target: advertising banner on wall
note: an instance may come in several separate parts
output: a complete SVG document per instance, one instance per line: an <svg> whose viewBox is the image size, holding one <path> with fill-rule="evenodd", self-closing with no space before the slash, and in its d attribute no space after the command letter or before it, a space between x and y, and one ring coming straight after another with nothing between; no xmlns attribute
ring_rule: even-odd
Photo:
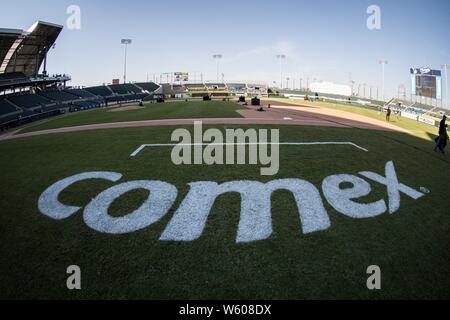
<svg viewBox="0 0 450 320"><path fill-rule="evenodd" d="M434 126L436 126L436 121L432 119L420 116L418 119L419 123L420 122Z"/></svg>
<svg viewBox="0 0 450 320"><path fill-rule="evenodd" d="M415 113L406 112L402 111L401 114L402 117L410 119L417 121L418 119L418 115L414 114Z"/></svg>

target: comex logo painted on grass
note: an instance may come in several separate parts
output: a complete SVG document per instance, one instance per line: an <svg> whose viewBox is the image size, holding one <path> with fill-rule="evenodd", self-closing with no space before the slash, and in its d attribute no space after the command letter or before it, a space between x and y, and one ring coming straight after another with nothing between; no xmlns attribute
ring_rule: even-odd
<svg viewBox="0 0 450 320"><path fill-rule="evenodd" d="M236 242L245 243L268 239L272 233L271 198L272 193L278 190L286 190L293 193L298 209L301 230L306 234L328 229L331 224L319 191L314 185L307 181L299 179L283 179L271 181L265 184L257 181L233 181L221 184L207 181L189 183L190 190L184 199L160 237L161 241L193 241L201 237L211 210L218 196L235 191L241 195L241 209ZM176 187L166 182L141 180L122 183L112 187L101 193L86 206L83 213L84 222L91 228L99 232L110 234L125 234L141 230L155 223L167 214L177 198L178 192ZM360 172L358 176L346 174L333 175L325 178L322 184L322 191L327 201L337 212L352 218L359 219L376 217L385 213L393 214L400 209L401 193L416 200L425 195L399 182L393 161L386 163L384 176L371 172ZM38 207L41 213L55 220L62 220L68 218L80 210L80 207L64 205L58 200L60 193L70 186L78 182L91 179L101 179L116 182L122 178L121 173L107 172L86 172L58 181L43 192L38 201ZM107 213L111 204L125 194L138 189L148 190L150 194L143 204L132 213L118 217L113 217ZM370 184L362 177L386 187L388 200L381 199L371 203L357 203L357 199L369 195L372 190Z"/></svg>

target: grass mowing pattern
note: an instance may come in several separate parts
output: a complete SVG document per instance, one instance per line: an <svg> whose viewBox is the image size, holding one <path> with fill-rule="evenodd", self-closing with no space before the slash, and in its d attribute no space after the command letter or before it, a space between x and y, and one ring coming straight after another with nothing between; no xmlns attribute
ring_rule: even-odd
<svg viewBox="0 0 450 320"><path fill-rule="evenodd" d="M366 130L285 126L280 128L282 141L346 141L351 141L369 149L368 154L349 147L314 146L310 147L281 147L280 172L276 177L260 177L259 166L176 166L170 162L170 149L146 149L136 159L130 159L129 154L143 143L167 143L174 128L133 128L62 134L0 142L0 181L0 227L0 298L71 298L234 299L364 298L450 298L450 223L448 191L442 181L448 181L450 170L449 158L433 153L433 144L408 135ZM363 169L383 174L385 162L394 160L400 182L415 188L426 187L432 192L416 202L402 195L400 210L395 214L364 220L350 219L336 212L324 201L332 223L330 230L304 236L301 232L296 206L292 195L281 190L272 197L274 233L269 240L239 245L235 243L240 206L238 194L225 194L215 204L202 237L197 241L186 243L157 241L188 189L187 183L201 180L221 182L244 179L266 182L274 179L289 178L306 179L319 188L323 179L331 174L346 173L355 174ZM123 173L123 181L147 179L167 181L178 188L179 194L176 204L161 221L141 231L125 235L105 235L89 229L82 220L82 211L63 221L54 221L40 214L37 209L37 199L48 186L61 179L77 173L102 170ZM101 181L88 181L72 186L63 193L60 200L67 204L84 206L100 192L113 184ZM130 212L138 207L146 196L146 192L137 191L126 195L113 204L110 214L117 215ZM82 291L73 292L66 289L66 267L74 263L82 268ZM374 263L382 268L382 291L372 292L366 289L366 268ZM386 187L371 182L373 191L363 202L386 198Z"/></svg>
<svg viewBox="0 0 450 320"><path fill-rule="evenodd" d="M199 101L191 102L178 102L158 104L147 104L144 109L133 110L118 112L110 112L110 109L98 109L65 115L60 117L50 119L40 123L32 124L26 127L19 132L23 133L51 129L84 125L106 123L135 121L169 119L212 118L241 118L240 114L235 111L242 109L242 107L234 103L218 101L211 101L207 102Z"/></svg>

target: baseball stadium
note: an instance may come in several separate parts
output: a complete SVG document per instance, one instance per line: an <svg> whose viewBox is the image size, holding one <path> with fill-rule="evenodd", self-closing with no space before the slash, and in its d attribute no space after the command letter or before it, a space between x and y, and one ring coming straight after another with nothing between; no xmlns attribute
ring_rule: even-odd
<svg viewBox="0 0 450 320"><path fill-rule="evenodd" d="M0 19L0 299L46 300L123 299L142 300L315 300L354 299L359 300L450 299L450 226L448 182L450 175L450 157L444 152L448 137L443 117L450 112L446 90L449 50L439 56L424 49L424 59L403 57L409 67L395 75L404 85L393 85L386 70L396 63L381 33L390 33L389 12L376 36L387 55L373 61L361 56L350 79L334 79L330 70L317 76L292 70L305 67L290 48L277 47L274 55L267 45L229 59L230 50L240 50L226 38L227 30L203 30L186 24L185 36L223 37L222 46L191 53L182 44L175 54L150 37L159 58L139 59L136 54L152 55L138 46L145 41L132 31L164 33L172 28L156 22L150 27L128 15L124 26L97 28L90 22L100 2L82 5L66 10L66 6L29 11L26 19ZM258 73L269 67L271 76L226 70L228 66L253 57L268 56L266 64L258 62ZM374 85L356 78L361 64L374 64ZM97 40L84 50L76 50L82 34L76 32L94 33ZM372 35L365 25L368 16L365 3L361 13L362 31ZM436 27L448 31L448 19L435 16ZM450 7L446 1L432 1L443 12ZM118 54L105 54L111 40ZM62 57L68 50L77 52L70 59ZM179 71L167 71L166 59ZM319 55L319 49L310 43L307 48ZM272 41L252 35L252 41ZM171 39L183 38L181 29ZM185 9L181 1L175 15ZM200 68L189 62L197 58ZM286 7L297 6L287 0ZM118 3L111 10L120 11Z"/></svg>

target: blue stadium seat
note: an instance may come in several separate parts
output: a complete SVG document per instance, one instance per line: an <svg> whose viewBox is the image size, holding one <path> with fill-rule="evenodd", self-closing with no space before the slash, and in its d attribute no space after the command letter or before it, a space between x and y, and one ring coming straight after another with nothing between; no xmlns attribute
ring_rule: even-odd
<svg viewBox="0 0 450 320"><path fill-rule="evenodd" d="M81 98L77 96L67 92L58 90L54 90L50 91L43 91L38 94L52 101L58 101L60 102L73 101L78 99Z"/></svg>
<svg viewBox="0 0 450 320"><path fill-rule="evenodd" d="M2 98L0 98L0 115L5 115L19 111L15 107L6 100Z"/></svg>
<svg viewBox="0 0 450 320"><path fill-rule="evenodd" d="M110 89L115 93L123 95L124 94L134 93L137 94L142 93L142 90L132 84L120 84L118 85L109 85Z"/></svg>
<svg viewBox="0 0 450 320"><path fill-rule="evenodd" d="M8 96L8 100L19 106L19 107L27 109L36 107L46 105L51 103L51 101L39 95L33 94L24 94L20 95Z"/></svg>
<svg viewBox="0 0 450 320"><path fill-rule="evenodd" d="M108 97L113 95L113 94L109 89L108 87L104 86L99 86L95 87L91 87L83 89L97 96Z"/></svg>
<svg viewBox="0 0 450 320"><path fill-rule="evenodd" d="M149 83L138 83L134 84L136 85L144 90L148 91L148 92L152 93L158 89L159 89L160 86L155 83L151 82L147 82Z"/></svg>
<svg viewBox="0 0 450 320"><path fill-rule="evenodd" d="M66 92L79 97L82 98L97 98L97 96L93 94L88 91L81 89L69 89L64 91Z"/></svg>

